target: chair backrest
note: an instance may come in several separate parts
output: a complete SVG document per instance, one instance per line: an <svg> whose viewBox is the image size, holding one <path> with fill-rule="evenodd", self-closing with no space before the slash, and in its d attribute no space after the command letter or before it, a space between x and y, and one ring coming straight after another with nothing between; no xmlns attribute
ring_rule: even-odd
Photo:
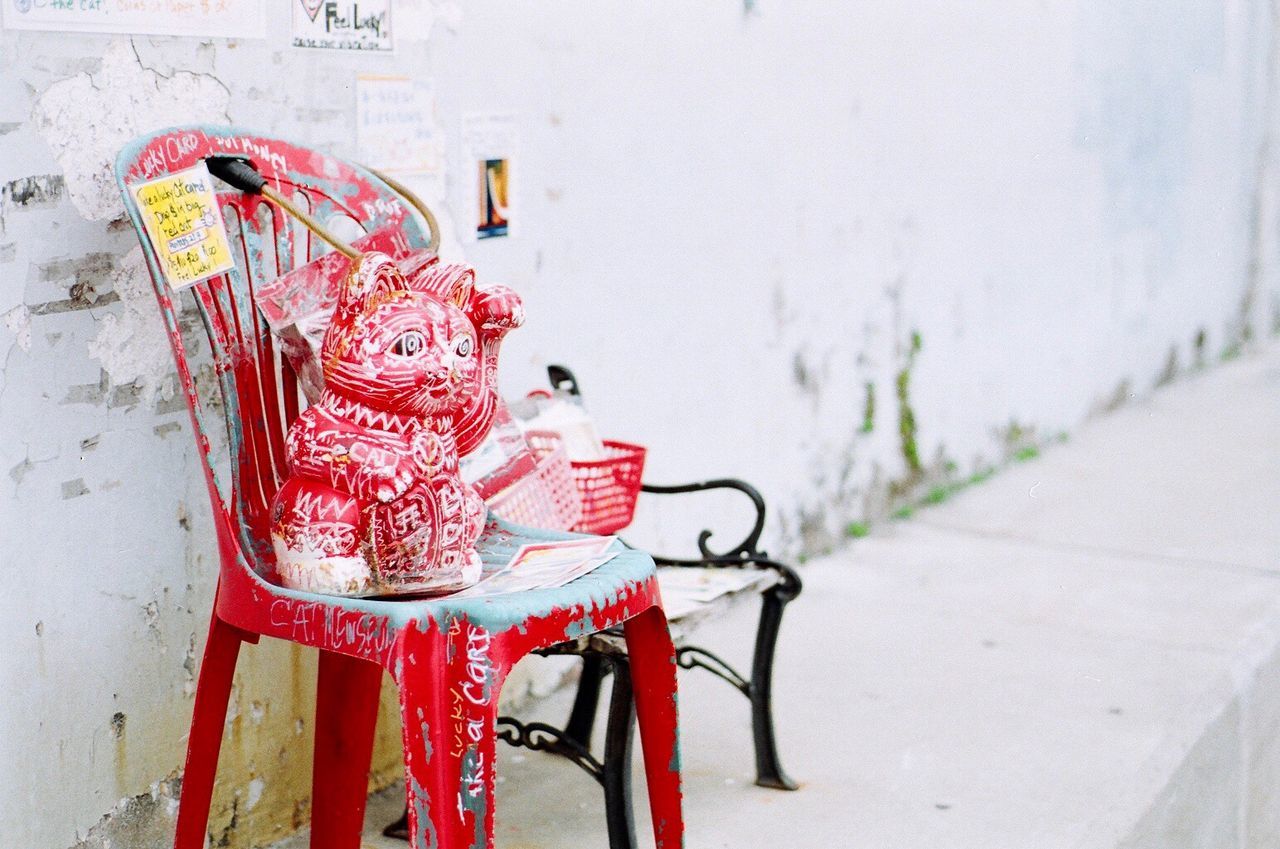
<svg viewBox="0 0 1280 849"><path fill-rule="evenodd" d="M220 479L211 450L209 423L218 412L217 404L197 390L196 375L181 332L182 297L168 285L128 187L195 166L208 156L231 154L250 157L271 186L331 229L351 236L398 227L407 250L427 247L428 237L399 194L362 166L281 140L254 135L228 127L200 126L168 129L135 140L118 156L115 173L146 258L191 416L213 506L236 528L245 559L264 579L275 570L269 534L271 500L286 474L284 434L301 406L297 380L255 304L255 292L266 283L332 250L289 215L260 197L231 190L217 194L236 268L188 288L203 321L220 390L219 402L229 441L232 479L229 492ZM223 556L224 571L233 559Z"/></svg>

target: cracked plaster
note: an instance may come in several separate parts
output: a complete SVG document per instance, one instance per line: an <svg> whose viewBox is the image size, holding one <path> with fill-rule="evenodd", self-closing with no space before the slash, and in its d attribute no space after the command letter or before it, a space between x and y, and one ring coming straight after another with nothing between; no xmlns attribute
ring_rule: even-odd
<svg viewBox="0 0 1280 849"><path fill-rule="evenodd" d="M178 70L168 77L143 66L128 39L112 39L103 54L100 68L95 72L85 72L53 84L37 99L32 120L61 166L69 197L82 216L92 221L110 221L122 218L125 213L113 172L115 157L126 142L144 133L177 124L229 122L230 91L213 76Z"/></svg>

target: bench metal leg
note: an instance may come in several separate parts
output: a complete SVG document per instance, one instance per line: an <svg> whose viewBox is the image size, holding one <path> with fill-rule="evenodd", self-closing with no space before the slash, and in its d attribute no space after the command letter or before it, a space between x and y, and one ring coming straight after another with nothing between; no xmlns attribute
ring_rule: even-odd
<svg viewBox="0 0 1280 849"><path fill-rule="evenodd" d="M401 817L394 822L386 826L383 830L383 835L389 838L408 841L409 837L408 822L408 811L407 806Z"/></svg>
<svg viewBox="0 0 1280 849"><path fill-rule="evenodd" d="M749 694L751 702L754 743L757 773L757 785L776 789L795 790L799 787L784 771L778 755L772 713L772 678L776 644L785 604L796 596L798 589L785 583L775 586L762 594L763 603L755 645Z"/></svg>
<svg viewBox="0 0 1280 849"><path fill-rule="evenodd" d="M634 849L637 843L632 802L632 748L635 720L635 709L629 661L624 655L608 659L614 675L611 694L602 768L601 782L604 790L610 849ZM587 660L594 660L601 667L600 658L588 656ZM600 680L596 678L596 690L598 694Z"/></svg>
<svg viewBox="0 0 1280 849"><path fill-rule="evenodd" d="M598 653L590 652L582 656L583 664L575 700L567 723L564 730L564 736L585 749L590 749L603 679L610 670L602 657Z"/></svg>

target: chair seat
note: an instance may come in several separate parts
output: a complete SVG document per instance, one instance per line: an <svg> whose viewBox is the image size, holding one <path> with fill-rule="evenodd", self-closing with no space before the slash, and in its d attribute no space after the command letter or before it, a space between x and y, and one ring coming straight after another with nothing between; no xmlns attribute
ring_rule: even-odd
<svg viewBox="0 0 1280 849"><path fill-rule="evenodd" d="M630 597L643 595L643 588L656 572L651 556L617 542L608 550L616 556L594 570L562 586L509 593L464 596L347 598L289 589L254 576L256 605L269 605L270 623L286 631L272 635L388 664L397 634L413 624L421 630L432 624L446 631L451 623L465 621L494 635L518 628L531 645L548 645L565 639L560 625L550 630L562 632L558 639L523 633L530 623L561 617L566 611L580 611L566 629L568 640L619 624L618 611ZM482 579L504 568L523 545L582 538L586 535L516 526L491 514L476 547L483 563ZM259 590L275 598L260 598Z"/></svg>

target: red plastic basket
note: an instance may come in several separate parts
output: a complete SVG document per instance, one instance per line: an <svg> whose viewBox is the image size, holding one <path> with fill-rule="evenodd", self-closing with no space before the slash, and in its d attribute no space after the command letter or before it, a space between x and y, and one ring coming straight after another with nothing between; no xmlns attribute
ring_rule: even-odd
<svg viewBox="0 0 1280 849"><path fill-rule="evenodd" d="M602 535L614 533L631 523L640 489L646 449L642 446L622 442L605 440L604 445L607 455L604 459L593 461L575 461L571 463L573 476L581 501L581 520L571 528L575 531Z"/></svg>
<svg viewBox="0 0 1280 849"><path fill-rule="evenodd" d="M582 505L571 466L562 439L555 432L529 431L523 435L536 459L536 466L533 472L489 499L488 506L497 515L515 524L550 530L569 530L580 522L582 515Z"/></svg>

